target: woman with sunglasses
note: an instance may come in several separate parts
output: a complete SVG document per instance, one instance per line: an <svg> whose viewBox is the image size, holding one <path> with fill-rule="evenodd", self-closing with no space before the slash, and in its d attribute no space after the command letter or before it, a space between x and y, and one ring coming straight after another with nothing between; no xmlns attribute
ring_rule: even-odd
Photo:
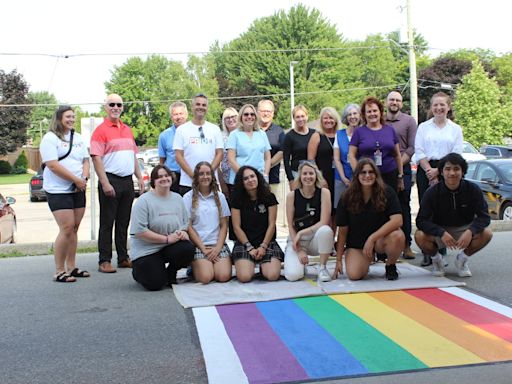
<svg viewBox="0 0 512 384"><path fill-rule="evenodd" d="M232 208L232 221L236 238L232 254L235 266L237 278L241 282L250 282L254 276L256 263L260 265L260 272L267 280L274 281L279 279L283 257L283 253L276 241L276 229L277 207L278 203L275 195L271 192L268 184L258 170L251 166L241 166L236 175L231 202Z"/></svg>
<svg viewBox="0 0 512 384"><path fill-rule="evenodd" d="M230 171L229 184L233 184L237 173L241 166L248 165L253 167L263 174L266 182L268 183L268 178L271 158L270 151L271 147L267 135L260 129L256 109L252 104L246 104L240 109L238 121L239 129L231 132L228 139L226 147L228 152L228 158L231 169Z"/></svg>
<svg viewBox="0 0 512 384"><path fill-rule="evenodd" d="M398 280L398 273L396 267L396 262L405 247L405 236L401 229L402 223L401 207L396 194L392 188L385 184L376 165L371 159L363 158L357 164L354 171L352 182L340 200L336 215L338 228L337 249L337 257L334 278L343 273L342 257L345 252L345 263L347 276L351 280L360 280L367 276L370 264L374 261L375 253L387 254L385 274L387 280Z"/></svg>
<svg viewBox="0 0 512 384"><path fill-rule="evenodd" d="M130 252L132 260L132 277L145 288L152 291L160 290L166 285L176 284L176 276L179 269L189 266L194 258L195 246L190 242L188 233L189 217L181 196L177 193L170 191L173 180L171 171L165 165L158 165L151 171L150 182L152 190L138 198L132 210L131 216L130 241Z"/></svg>
<svg viewBox="0 0 512 384"><path fill-rule="evenodd" d="M298 168L301 161L307 160L308 156L308 145L311 137L316 130L307 127L308 117L308 111L304 105L298 105L293 108L292 115L295 124L290 131L286 134L283 146L283 160L287 178L289 182L290 190L294 190L296 186L294 182L298 173Z"/></svg>
<svg viewBox="0 0 512 384"><path fill-rule="evenodd" d="M184 203L190 218L188 232L191 240L196 247L195 255L192 264L193 273L196 281L206 284L213 280L224 282L230 280L232 273L232 265L229 248L225 242L227 234L228 218L231 214L227 201L223 193L219 191L217 181L210 163L204 161L198 163L194 170L192 185L192 190L186 193L183 198Z"/></svg>
<svg viewBox="0 0 512 384"><path fill-rule="evenodd" d="M224 110L222 117L222 124L221 124L224 143L225 148L223 156L219 169L220 170L219 179L221 189L225 196L229 198L229 190L231 187L229 181L230 167L228 157L228 152L226 148L228 138L231 132L237 128L238 124L238 112L234 107L229 107Z"/></svg>
<svg viewBox="0 0 512 384"><path fill-rule="evenodd" d="M54 258L56 271L54 277L55 282L75 282L77 277L90 277L89 273L76 267L77 233L82 219L85 212L86 198L85 194L90 171L89 158L87 148L80 135L74 132L75 114L71 106L60 106L55 113L51 122L48 133L44 135L40 144L40 151L42 160L45 165L43 175L43 187L46 192L49 207L59 227L59 232L54 245Z"/></svg>
<svg viewBox="0 0 512 384"><path fill-rule="evenodd" d="M284 273L287 280L294 281L304 278L304 269L308 262L308 255L320 255L320 269L318 275L318 280L324 282L332 280L325 266L332 251L334 240L334 233L330 226L331 222L331 202L330 191L326 188L322 188L323 180L322 174L313 162L308 161L302 163L298 169L298 176L296 181L297 189L288 193L286 200L286 209L289 231L288 241L285 254Z"/></svg>

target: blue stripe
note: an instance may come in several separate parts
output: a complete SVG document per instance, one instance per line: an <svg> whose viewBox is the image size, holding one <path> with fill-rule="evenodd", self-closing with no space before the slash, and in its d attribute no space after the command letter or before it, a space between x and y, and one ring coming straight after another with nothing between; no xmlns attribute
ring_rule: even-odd
<svg viewBox="0 0 512 384"><path fill-rule="evenodd" d="M281 300L283 301L260 302L255 304L267 321L311 378L320 378L364 374L369 371L333 337L291 300Z"/></svg>

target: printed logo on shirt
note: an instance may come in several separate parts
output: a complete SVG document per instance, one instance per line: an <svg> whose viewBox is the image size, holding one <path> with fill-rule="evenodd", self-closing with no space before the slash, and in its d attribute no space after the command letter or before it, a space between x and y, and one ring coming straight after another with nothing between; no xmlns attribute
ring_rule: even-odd
<svg viewBox="0 0 512 384"><path fill-rule="evenodd" d="M189 140L189 144L209 144L213 143L213 140L211 139L206 138L206 137L202 139L199 137L190 137Z"/></svg>

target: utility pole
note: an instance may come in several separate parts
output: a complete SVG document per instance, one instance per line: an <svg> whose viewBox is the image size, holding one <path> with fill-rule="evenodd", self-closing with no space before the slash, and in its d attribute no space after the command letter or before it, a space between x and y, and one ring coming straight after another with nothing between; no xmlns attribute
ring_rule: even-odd
<svg viewBox="0 0 512 384"><path fill-rule="evenodd" d="M417 83L416 60L414 46L414 39L412 23L411 10L411 4L412 0L407 0L406 6L407 10L407 24L408 38L409 56L410 78L409 85L410 83L410 101L411 115L418 123L418 94Z"/></svg>
<svg viewBox="0 0 512 384"><path fill-rule="evenodd" d="M297 62L299 61L292 61L289 63L290 81L290 85L291 105L291 123L290 128L293 128L294 121L293 120L293 110L295 105L294 98L294 65L299 63Z"/></svg>

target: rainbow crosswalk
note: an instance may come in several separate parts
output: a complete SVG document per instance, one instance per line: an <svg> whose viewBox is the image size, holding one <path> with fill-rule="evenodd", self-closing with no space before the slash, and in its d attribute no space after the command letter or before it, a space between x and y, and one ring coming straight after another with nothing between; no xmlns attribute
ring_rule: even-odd
<svg viewBox="0 0 512 384"><path fill-rule="evenodd" d="M274 383L384 373L512 360L512 309L457 288L423 289L321 296L264 302L226 305L193 309L210 383Z"/></svg>

